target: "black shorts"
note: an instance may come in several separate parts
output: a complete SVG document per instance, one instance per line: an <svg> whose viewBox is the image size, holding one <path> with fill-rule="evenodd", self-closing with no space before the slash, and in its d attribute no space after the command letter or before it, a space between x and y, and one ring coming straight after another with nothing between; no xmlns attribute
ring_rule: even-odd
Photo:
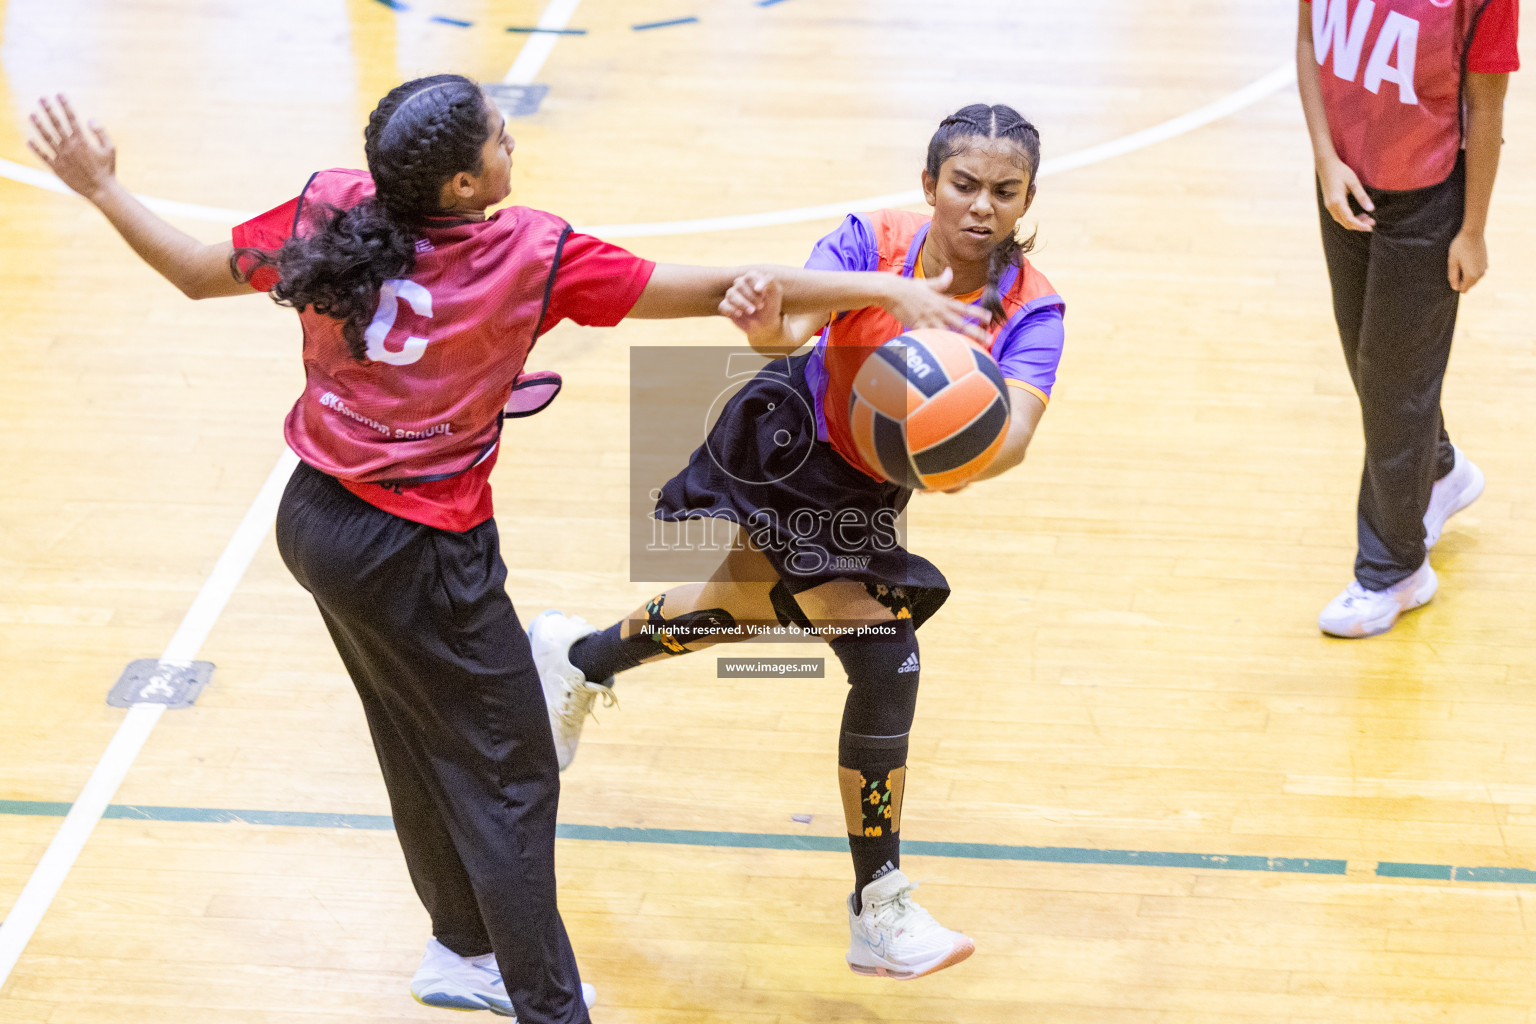
<svg viewBox="0 0 1536 1024"><path fill-rule="evenodd" d="M906 487L873 479L845 461L828 443L817 440L811 395L804 376L805 356L771 362L727 402L702 446L693 453L686 468L663 487L655 509L656 518L671 522L709 517L727 519L741 527L749 543L764 554L777 572L791 612L803 621L791 597L828 581L843 579L904 589L917 626L937 611L950 594L947 580L931 562L904 549L897 520L913 493Z"/></svg>

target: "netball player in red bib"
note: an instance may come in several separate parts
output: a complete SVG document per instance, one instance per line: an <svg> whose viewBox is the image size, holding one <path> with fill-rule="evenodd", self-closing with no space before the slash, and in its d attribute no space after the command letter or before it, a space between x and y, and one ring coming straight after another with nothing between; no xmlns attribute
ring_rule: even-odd
<svg viewBox="0 0 1536 1024"><path fill-rule="evenodd" d="M1301 0L1297 55L1300 90L1314 151L1323 246L1345 360L1361 406L1366 457L1358 497L1355 579L1325 607L1318 621L1323 633L1359 638L1389 631L1401 613L1429 602L1439 584L1428 557L1448 519L1482 494L1485 476L1448 437L1439 403L1461 294L1473 288L1488 269L1484 233L1502 140L1503 106L1508 74L1517 69L1518 0Z"/></svg>
<svg viewBox="0 0 1536 1024"><path fill-rule="evenodd" d="M854 870L854 889L846 902L851 936L847 962L858 973L909 980L960 963L974 950L969 938L941 926L911 898L914 886L900 870L900 831L908 746L921 668L915 631L948 598L949 585L937 568L897 544L892 525L913 491L887 480L860 455L850 428L850 391L859 368L877 347L909 327L898 314L871 307L830 307L801 314L784 310L780 286L750 275L727 296L736 320L757 350L785 355L816 336L811 352L771 363L724 407L705 444L663 489L655 513L659 520L727 519L748 541L730 553L709 583L673 588L600 633L578 618L547 611L531 624L534 655L543 676L562 765L570 762L594 697L611 698L612 676L639 664L699 649L725 637L744 640L741 624L755 620L820 630L846 671L850 685L838 745L839 779ZM1034 126L1009 107L974 105L945 119L930 142L922 180L933 216L890 210L854 215L816 245L807 267L875 272L903 279L939 278L988 325L985 342L1009 386L1012 419L1000 453L978 480L1018 466L1049 399L1064 341L1062 299L1025 256L1031 245L1016 238L1017 223L1034 199L1040 142Z"/></svg>
<svg viewBox="0 0 1536 1024"><path fill-rule="evenodd" d="M281 500L276 535L284 562L313 597L363 701L411 878L431 917L434 934L410 989L429 1005L516 1015L526 1024L583 1024L590 1002L556 905L553 861L558 770L545 702L529 647L507 594L488 482L509 401L517 408L526 357L537 338L562 320L609 326L626 317L702 316L716 313L742 270L657 265L572 230L556 216L517 206L486 214L509 195L513 144L498 110L468 78L446 75L407 82L386 95L370 116L364 143L369 170L321 170L291 202L235 228L231 242L205 246L151 214L116 181L114 148L101 128L82 129L63 97L33 115L36 154L102 211L142 258L193 298L266 292L300 312L306 385L285 422L285 439L302 460ZM783 288L786 305L798 312L873 302L930 326L967 329L969 308L927 287L878 274L852 275L765 268L756 273Z"/></svg>

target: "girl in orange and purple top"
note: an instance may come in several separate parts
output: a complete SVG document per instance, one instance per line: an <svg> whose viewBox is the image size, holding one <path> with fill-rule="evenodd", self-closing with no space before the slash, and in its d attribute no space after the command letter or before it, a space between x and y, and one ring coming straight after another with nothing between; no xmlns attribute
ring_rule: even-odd
<svg viewBox="0 0 1536 1024"><path fill-rule="evenodd" d="M848 408L853 377L876 349L911 326L874 307L785 315L775 283L749 275L725 300L756 350L787 356L770 364L728 402L686 468L663 487L655 516L674 521L706 517L735 522L748 542L731 550L709 583L673 588L600 633L577 618L546 611L529 630L545 687L561 763L569 763L594 696L609 698L613 675L645 662L745 637L741 623L774 622L819 631L843 664L850 686L839 740L839 781L854 869L854 888L846 903L851 934L847 962L857 973L910 979L956 964L972 953L971 940L939 925L910 896L913 886L900 869L900 830L908 745L921 669L915 630L945 602L950 586L934 565L900 546L895 520L910 498L915 480L887 480L859 455ZM1034 126L1009 107L974 105L945 119L930 143L922 181L934 217L890 210L854 215L816 245L806 267L930 280L973 307L987 346L1008 383L1012 416L999 453L977 480L1019 465L1050 395L1064 341L1062 299L1024 256L1032 245L1014 234L1034 195L1040 143ZM814 335L818 340L807 355L791 354Z"/></svg>
<svg viewBox="0 0 1536 1024"><path fill-rule="evenodd" d="M1325 607L1318 620L1323 633L1359 638L1389 631L1401 613L1429 602L1439 584L1428 557L1448 519L1480 496L1484 475L1449 439L1439 403L1461 294L1469 291L1488 269L1484 232L1502 141L1503 104L1509 73L1517 69L1518 0L1300 0L1297 55L1300 92L1313 145L1323 245L1345 360L1361 406L1366 457L1358 497L1355 579Z"/></svg>

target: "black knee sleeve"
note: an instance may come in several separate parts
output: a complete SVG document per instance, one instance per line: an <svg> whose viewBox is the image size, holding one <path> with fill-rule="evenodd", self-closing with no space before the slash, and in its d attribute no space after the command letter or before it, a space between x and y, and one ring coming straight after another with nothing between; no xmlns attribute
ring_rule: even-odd
<svg viewBox="0 0 1536 1024"><path fill-rule="evenodd" d="M829 643L847 673L850 689L843 720L843 733L888 737L909 733L913 719L920 674L920 657L911 619L894 620L895 635L841 637Z"/></svg>

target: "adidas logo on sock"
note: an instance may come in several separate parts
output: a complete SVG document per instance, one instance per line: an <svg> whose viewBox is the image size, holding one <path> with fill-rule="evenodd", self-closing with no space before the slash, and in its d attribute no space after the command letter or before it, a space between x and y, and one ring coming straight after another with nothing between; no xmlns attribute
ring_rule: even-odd
<svg viewBox="0 0 1536 1024"><path fill-rule="evenodd" d="M902 674L919 671L920 667L917 652L912 652L897 670L897 674Z"/></svg>
<svg viewBox="0 0 1536 1024"><path fill-rule="evenodd" d="M871 881L877 880L892 871L896 870L895 865L888 859L872 876Z"/></svg>

